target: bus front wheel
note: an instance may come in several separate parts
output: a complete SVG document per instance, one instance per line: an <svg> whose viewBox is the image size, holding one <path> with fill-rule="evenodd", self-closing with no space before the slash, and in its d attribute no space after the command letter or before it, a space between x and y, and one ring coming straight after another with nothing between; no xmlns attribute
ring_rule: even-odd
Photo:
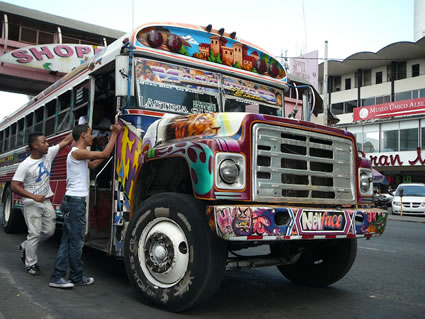
<svg viewBox="0 0 425 319"><path fill-rule="evenodd" d="M209 228L203 203L186 194L166 193L160 193L148 198L137 208L126 232L124 255L126 270L130 281L144 302L170 311L179 312L194 306L209 298L218 288L223 277L227 255L227 249L224 241L220 240Z"/></svg>
<svg viewBox="0 0 425 319"><path fill-rule="evenodd" d="M7 187L3 197L3 209L2 220L3 228L6 233L15 233L24 230L25 226L25 222L21 210L13 207L13 195L10 187Z"/></svg>

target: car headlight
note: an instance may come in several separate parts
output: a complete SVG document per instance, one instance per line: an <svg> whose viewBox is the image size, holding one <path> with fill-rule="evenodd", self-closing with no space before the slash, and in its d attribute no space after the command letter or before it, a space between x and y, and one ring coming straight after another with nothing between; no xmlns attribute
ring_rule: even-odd
<svg viewBox="0 0 425 319"><path fill-rule="evenodd" d="M365 193L369 191L371 184L372 179L371 178L366 172L362 172L360 175L360 188L363 193Z"/></svg>
<svg viewBox="0 0 425 319"><path fill-rule="evenodd" d="M245 158L242 154L228 153L216 153L215 160L215 183L217 188L222 189L228 189L241 190L245 188L245 176L246 172L245 163Z"/></svg>
<svg viewBox="0 0 425 319"><path fill-rule="evenodd" d="M400 206L401 202L397 201L393 201L393 205L398 206Z"/></svg>
<svg viewBox="0 0 425 319"><path fill-rule="evenodd" d="M227 159L223 161L222 161L219 168L219 173L222 180L227 184L231 184L235 183L239 175L240 170L238 166L233 159Z"/></svg>
<svg viewBox="0 0 425 319"><path fill-rule="evenodd" d="M420 206L421 207L425 207L425 202L422 202Z"/></svg>

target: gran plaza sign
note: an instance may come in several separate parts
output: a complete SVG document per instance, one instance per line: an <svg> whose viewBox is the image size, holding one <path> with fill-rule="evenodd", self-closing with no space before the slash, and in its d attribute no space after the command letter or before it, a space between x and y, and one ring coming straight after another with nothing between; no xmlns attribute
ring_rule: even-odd
<svg viewBox="0 0 425 319"><path fill-rule="evenodd" d="M381 153L368 153L364 155L369 158L373 167L379 167L402 166L425 166L425 152L419 146L416 151L395 152Z"/></svg>
<svg viewBox="0 0 425 319"><path fill-rule="evenodd" d="M425 98L418 98L420 99L406 100L382 104L361 107L353 108L353 120L357 121L375 119L390 117L404 116L408 115L412 115L421 113L425 113Z"/></svg>

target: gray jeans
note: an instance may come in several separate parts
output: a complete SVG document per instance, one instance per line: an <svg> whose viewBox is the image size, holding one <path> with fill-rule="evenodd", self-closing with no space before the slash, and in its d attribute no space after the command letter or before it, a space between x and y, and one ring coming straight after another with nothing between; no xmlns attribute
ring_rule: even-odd
<svg viewBox="0 0 425 319"><path fill-rule="evenodd" d="M20 246L25 249L26 257L25 264L27 268L37 263L37 248L39 243L47 239L53 235L55 230L55 225L56 213L49 199L47 199L42 203L34 202L34 201L24 204L24 215L26 224L28 228L28 232L27 239Z"/></svg>

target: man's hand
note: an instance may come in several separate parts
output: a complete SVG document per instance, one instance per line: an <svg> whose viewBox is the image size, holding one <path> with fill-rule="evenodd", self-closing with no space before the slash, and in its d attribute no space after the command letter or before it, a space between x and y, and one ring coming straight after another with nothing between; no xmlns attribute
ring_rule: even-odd
<svg viewBox="0 0 425 319"><path fill-rule="evenodd" d="M33 195L33 198L32 199L37 202L42 203L43 203L45 199L45 195Z"/></svg>
<svg viewBox="0 0 425 319"><path fill-rule="evenodd" d="M119 134L122 128L120 124L113 124L115 125L111 125L110 129L111 129L112 134L114 134L114 132L117 136Z"/></svg>

